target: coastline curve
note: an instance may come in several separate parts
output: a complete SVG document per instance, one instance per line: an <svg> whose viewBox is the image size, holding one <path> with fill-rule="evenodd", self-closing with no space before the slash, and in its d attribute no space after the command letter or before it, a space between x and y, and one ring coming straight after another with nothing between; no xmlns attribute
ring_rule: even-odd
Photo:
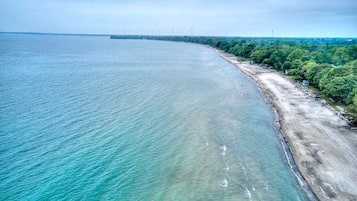
<svg viewBox="0 0 357 201"><path fill-rule="evenodd" d="M276 128L291 170L307 195L310 200L357 200L357 174L356 170L357 158L357 150L353 147L357 142L357 132L347 128L347 122L341 118L332 111L306 95L305 92L289 79L284 77L278 72L246 62L240 62L236 56L224 52L207 46L217 53L221 57L236 67L236 68L249 77L255 82L257 87L264 95L267 100L272 106L275 116ZM324 114L323 118L318 117Z"/></svg>

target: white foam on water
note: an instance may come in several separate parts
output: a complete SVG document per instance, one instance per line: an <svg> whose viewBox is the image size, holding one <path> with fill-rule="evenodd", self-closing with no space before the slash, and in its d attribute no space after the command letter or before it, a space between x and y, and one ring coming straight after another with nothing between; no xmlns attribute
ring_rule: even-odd
<svg viewBox="0 0 357 201"><path fill-rule="evenodd" d="M227 149L225 145L223 145L222 147L221 145L222 152L223 150L222 154L224 157L226 153L226 149Z"/></svg>
<svg viewBox="0 0 357 201"><path fill-rule="evenodd" d="M252 201L252 197L251 193L247 187L244 189L246 189L246 193L250 201L251 199Z"/></svg>
<svg viewBox="0 0 357 201"><path fill-rule="evenodd" d="M265 188L268 192L269 188L268 185L265 181L265 185L264 183L265 187Z"/></svg>
<svg viewBox="0 0 357 201"><path fill-rule="evenodd" d="M287 159L289 166L292 171L293 175L294 173L295 179L296 177L298 181L301 187L302 185L303 187L304 183L301 178L297 173L298 172L294 171L292 162L291 162L288 152L284 149L283 150L285 155ZM284 145L282 141L281 143L283 147L285 146Z"/></svg>
<svg viewBox="0 0 357 201"><path fill-rule="evenodd" d="M220 186L225 188L228 187L228 183L227 179L225 179L221 182Z"/></svg>

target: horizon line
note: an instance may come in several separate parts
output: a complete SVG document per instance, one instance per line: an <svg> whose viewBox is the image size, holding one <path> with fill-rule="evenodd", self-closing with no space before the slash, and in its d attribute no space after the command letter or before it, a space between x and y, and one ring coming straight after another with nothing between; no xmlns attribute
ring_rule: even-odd
<svg viewBox="0 0 357 201"><path fill-rule="evenodd" d="M357 35L356 37L349 37L335 36L337 37L328 36L324 37L320 36L235 36L215 35L217 36L211 35L176 35L164 34L160 35L140 34L111 34L105 33L107 34L101 33L67 33L45 32L33 32L11 31L0 31L0 34L18 34L39 35L58 35L79 36L138 36L159 37L214 37L221 38L225 37L230 38L273 38L280 39L278 38L303 39L353 39L357 39Z"/></svg>

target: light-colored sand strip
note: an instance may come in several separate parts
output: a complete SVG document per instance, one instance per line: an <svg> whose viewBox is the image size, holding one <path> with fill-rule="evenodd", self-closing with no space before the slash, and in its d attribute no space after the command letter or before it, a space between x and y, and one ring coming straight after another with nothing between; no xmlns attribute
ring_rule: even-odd
<svg viewBox="0 0 357 201"><path fill-rule="evenodd" d="M347 123L343 120L333 111L314 98L309 96L305 89L299 84L295 83L278 72L245 62L239 62L235 56L216 50L219 55L234 65L244 73L253 79L257 85L277 111L279 115L281 130L294 158L300 172L319 200L330 200L337 201L357 200L357 131L349 129Z"/></svg>

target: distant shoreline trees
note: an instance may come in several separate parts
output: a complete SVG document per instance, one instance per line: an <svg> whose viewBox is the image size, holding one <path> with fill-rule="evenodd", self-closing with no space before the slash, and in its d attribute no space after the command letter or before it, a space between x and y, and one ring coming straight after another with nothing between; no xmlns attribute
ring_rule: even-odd
<svg viewBox="0 0 357 201"><path fill-rule="evenodd" d="M339 38L255 38L233 37L210 37L188 36L111 36L112 39L138 39L161 40L189 42L202 44L217 48L241 58L249 59L255 63L265 65L271 68L282 72L287 71L289 76L293 79L298 80L307 80L323 94L335 101L349 106L357 113L357 39L350 40Z"/></svg>

